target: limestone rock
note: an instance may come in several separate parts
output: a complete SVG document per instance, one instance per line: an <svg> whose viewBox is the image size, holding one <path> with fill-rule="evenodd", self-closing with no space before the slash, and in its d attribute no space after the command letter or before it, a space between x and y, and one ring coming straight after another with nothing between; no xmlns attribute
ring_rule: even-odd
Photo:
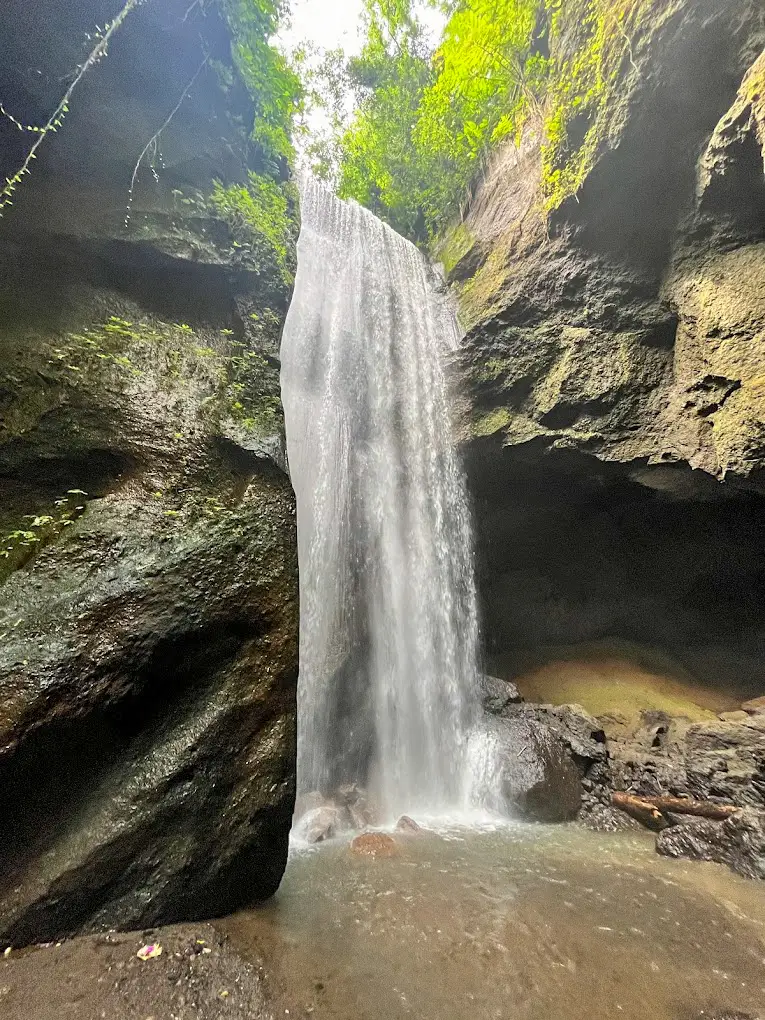
<svg viewBox="0 0 765 1020"><path fill-rule="evenodd" d="M319 791L312 791L298 796L295 802L294 817L297 821L310 812L329 805L330 801Z"/></svg>
<svg viewBox="0 0 765 1020"><path fill-rule="evenodd" d="M516 686L510 681L483 674L479 678L479 685L481 698L484 711L494 714L501 714L509 705L521 703L523 700Z"/></svg>
<svg viewBox="0 0 765 1020"><path fill-rule="evenodd" d="M575 817L581 805L580 775L567 753L565 746L548 727L533 718L515 716L494 720L487 720L487 728L492 738L493 754L497 756L498 774L493 784L499 796L499 803L495 806L518 818L537 821L560 821Z"/></svg>
<svg viewBox="0 0 765 1020"><path fill-rule="evenodd" d="M482 617L488 652L497 659L620 639L673 658L700 686L727 691L731 704L762 688L762 649L765 638L765 546L762 541L765 410L761 367L765 358L765 188L763 184L763 53L765 30L762 5L750 0L677 0L629 19L629 48L592 121L571 115L561 164L551 172L578 178L575 194L557 203L550 169L541 170L550 143L543 125L532 123L518 146L511 143L493 156L452 240L451 277L467 332L454 367L467 389L461 421L467 468L474 497ZM549 38L553 61L589 60L591 38L572 6L558 17Z"/></svg>
<svg viewBox="0 0 765 1020"><path fill-rule="evenodd" d="M598 723L578 706L553 706L528 703L506 704L499 715L488 711L482 725L482 742L487 750L483 776L479 783L481 794L488 807L527 820L553 822L573 819L582 807L583 779L595 765L606 760L605 737Z"/></svg>
<svg viewBox="0 0 765 1020"><path fill-rule="evenodd" d="M326 805L309 810L300 820L295 829L295 835L306 842L312 844L322 842L335 836L343 829L348 827L348 816L341 809L333 805Z"/></svg>

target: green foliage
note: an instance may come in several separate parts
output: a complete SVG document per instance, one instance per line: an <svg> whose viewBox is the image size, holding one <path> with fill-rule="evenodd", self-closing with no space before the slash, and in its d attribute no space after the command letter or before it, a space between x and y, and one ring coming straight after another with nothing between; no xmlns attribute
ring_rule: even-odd
<svg viewBox="0 0 765 1020"><path fill-rule="evenodd" d="M0 536L0 560L4 561L0 566L0 580L4 580L9 574L25 565L41 549L53 542L85 512L87 493L80 489L70 489L65 495L56 500L51 513L25 515L23 525Z"/></svg>
<svg viewBox="0 0 765 1020"><path fill-rule="evenodd" d="M144 376L145 368L159 360L167 388L194 381L209 392L201 402L206 414L220 420L231 419L247 430L261 434L278 432L282 426L278 367L234 336L229 328L219 331L220 335L200 334L187 323L135 322L112 316L107 321L67 335L52 349L47 363L65 385L79 387L81 378L98 379L93 373L99 369L118 372L125 380ZM270 334L280 321L275 313L267 309L254 314L252 333ZM174 438L184 438L181 431ZM155 368L147 374L156 375Z"/></svg>
<svg viewBox="0 0 765 1020"><path fill-rule="evenodd" d="M188 346L188 337L194 338L195 334L187 323L170 324L159 321L145 322L134 322L112 315L107 321L89 326L78 332L66 333L59 342L51 347L47 364L62 382L78 385L77 376L81 373L91 373L96 367L114 368L128 376L141 377L143 372L136 362L137 352L163 350L167 357L171 374L177 374L177 362L181 352L178 347Z"/></svg>
<svg viewBox="0 0 765 1020"><path fill-rule="evenodd" d="M283 282L289 286L292 282L294 269L293 260L296 227L293 209L294 200L290 192L291 186L278 183L272 179L250 172L248 184L236 184L225 186L219 181L214 181L214 190L207 201L218 216L227 222L234 238L234 245L255 269L262 271L272 265L276 266Z"/></svg>
<svg viewBox="0 0 765 1020"><path fill-rule="evenodd" d="M341 142L340 193L371 207L402 232L422 241L456 210L487 149L509 135L517 134L539 95L549 63L533 50L534 29L543 0L458 0L447 23L440 46L435 53L428 52L422 30L413 11L412 0L367 0L367 41L361 56L349 65L360 96L356 117Z"/></svg>
<svg viewBox="0 0 765 1020"><path fill-rule="evenodd" d="M300 117L296 120L294 131L300 143L303 159L313 175L332 184L336 184L341 160L341 142L348 113L348 100L352 87L348 65L342 47L323 51L309 40L296 49L291 55L291 60L298 71L304 88L304 102Z"/></svg>
<svg viewBox="0 0 765 1020"><path fill-rule="evenodd" d="M345 68L357 93L357 109L334 154L339 162L339 192L372 208L398 230L419 241L433 238L458 212L489 151L506 138L518 139L530 117L542 128L542 191L548 211L578 191L602 147L619 127L615 112L622 89L638 76L636 44L646 26L658 24L670 8L659 0L455 0L437 50L429 52L415 14L417 0L367 0L367 41L361 56Z"/></svg>
<svg viewBox="0 0 765 1020"><path fill-rule="evenodd" d="M489 147L509 136L517 135L530 109L537 102L537 90L546 73L547 61L531 52L532 38L537 16L538 0L470 0L458 5L447 24L441 44L434 58L437 75L422 97L414 140L419 152L428 155L429 188L423 197L427 222L432 225L442 219L444 212L455 208Z"/></svg>
<svg viewBox="0 0 765 1020"><path fill-rule="evenodd" d="M302 90L299 78L284 56L270 41L277 31L283 6L280 0L220 0L222 11L232 33L232 53L235 65L247 88L255 108L251 139L259 148L265 168L275 174L292 154L292 146L290 136L292 121L301 104Z"/></svg>
<svg viewBox="0 0 765 1020"><path fill-rule="evenodd" d="M229 412L236 423L248 432L263 436L277 434L283 430L283 414L280 397L278 369L274 363L255 351L250 350L241 342L233 341L226 393Z"/></svg>
<svg viewBox="0 0 765 1020"><path fill-rule="evenodd" d="M397 230L410 236L421 236L425 230L420 198L427 188L421 152L414 142L422 93L432 80L431 65L421 27L409 9L409 0L366 0L367 39L361 54L349 63L348 72L360 102L353 122L341 140L339 189L341 196L354 198L388 220Z"/></svg>

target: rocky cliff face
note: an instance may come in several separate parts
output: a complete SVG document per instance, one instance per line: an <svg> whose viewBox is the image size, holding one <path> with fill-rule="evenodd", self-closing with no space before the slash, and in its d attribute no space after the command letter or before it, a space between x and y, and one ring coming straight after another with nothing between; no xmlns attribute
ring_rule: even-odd
<svg viewBox="0 0 765 1020"><path fill-rule="evenodd" d="M629 4L611 27L614 76L604 84L595 115L572 115L556 154L542 148L540 127L531 124L521 145L500 153L441 254L457 289L467 332L463 364L470 400L465 443L475 498L486 645L493 669L509 677L544 659L602 656L604 646L632 649L626 657L662 662L659 673L693 687L700 707L723 709L765 691L765 508L762 470L765 465L765 67L765 14L761 4L742 0L656 0ZM549 42L554 61L575 66L593 45L582 2L556 20ZM706 703L710 690L728 703Z"/></svg>
<svg viewBox="0 0 765 1020"><path fill-rule="evenodd" d="M61 129L40 148L39 158L0 220L0 636L0 942L16 945L78 931L216 915L275 891L285 864L294 788L298 605L293 496L284 468L277 354L278 332L288 299L293 234L258 233L232 202L259 158L249 138L253 109L231 57L231 37L216 5L172 3L138 5L115 36L106 59L82 79ZM11 1L0 12L0 100L18 124L0 115L0 161L5 178L18 166L33 134L18 127L43 123L83 56L82 39L116 14L115 5L98 0L39 14L39 5Z"/></svg>

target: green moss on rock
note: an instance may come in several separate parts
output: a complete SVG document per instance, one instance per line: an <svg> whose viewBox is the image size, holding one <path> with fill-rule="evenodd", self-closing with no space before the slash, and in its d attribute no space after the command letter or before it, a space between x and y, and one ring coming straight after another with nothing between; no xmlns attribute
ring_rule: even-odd
<svg viewBox="0 0 765 1020"><path fill-rule="evenodd" d="M476 437L487 437L495 434L508 425L511 419L511 414L506 408L498 408L487 414L480 415L474 419L472 430L472 435Z"/></svg>
<svg viewBox="0 0 765 1020"><path fill-rule="evenodd" d="M616 142L623 127L631 92L640 80L647 37L658 31L680 6L670 0L573 0L557 7L552 26L553 47L557 47L551 73L544 126L545 141L542 147L542 188L546 210L553 210L580 190L605 145Z"/></svg>

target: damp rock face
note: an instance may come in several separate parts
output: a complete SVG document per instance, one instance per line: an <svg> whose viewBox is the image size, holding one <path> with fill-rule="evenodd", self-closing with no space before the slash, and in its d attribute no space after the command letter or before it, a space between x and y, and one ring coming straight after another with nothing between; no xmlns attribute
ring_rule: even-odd
<svg viewBox="0 0 765 1020"><path fill-rule="evenodd" d="M611 735L607 742L609 754L608 768L602 772L602 778L615 789L646 796L667 794L691 799L714 801L765 811L765 715L742 713L743 719L715 719L696 723L660 712L645 712L643 724L636 732L625 736Z"/></svg>
<svg viewBox="0 0 765 1020"><path fill-rule="evenodd" d="M663 856L701 861L711 861L727 864L733 871L746 878L765 879L765 813L745 809L722 822L697 819L667 828L657 836L656 851Z"/></svg>
<svg viewBox="0 0 765 1020"><path fill-rule="evenodd" d="M582 809L586 791L592 784L589 776L607 763L605 739L598 723L578 706L560 706L510 703L485 715L484 728L492 749L491 756L497 772L488 782L495 802L491 806L514 817L529 821L556 822L573 820Z"/></svg>
<svg viewBox="0 0 765 1020"><path fill-rule="evenodd" d="M308 843L318 843L330 839L348 826L348 820L341 810L332 804L312 809L302 816L295 828L295 832L298 837Z"/></svg>
<svg viewBox="0 0 765 1020"><path fill-rule="evenodd" d="M513 678L525 663L559 649L617 638L674 658L693 679L744 700L763 695L762 654L765 626L762 468L765 464L765 396L761 371L765 356L765 105L765 12L752 0L674 0L641 5L620 42L624 57L593 121L569 116L558 165L545 164L545 125L530 124L519 149L510 144L495 156L461 223L438 251L458 293L466 336L458 370L467 387L463 444L475 505L482 617L490 670ZM578 13L584 5L571 4L554 21L548 43L553 61L586 61L592 39ZM564 195L559 181L576 181Z"/></svg>
<svg viewBox="0 0 765 1020"><path fill-rule="evenodd" d="M525 717L504 721L498 735L501 748L501 789L504 802L510 815L526 820L548 822L571 820L576 817L581 805L580 775L567 753L564 745L545 727Z"/></svg>
<svg viewBox="0 0 765 1020"><path fill-rule="evenodd" d="M41 148L37 164L0 220L0 741L0 943L18 945L101 928L132 928L216 915L273 893L284 870L294 793L298 604L294 501L285 466L277 355L278 330L288 302L293 233L285 233L285 255L254 235L245 238L211 198L217 185L242 184L259 165L257 147L248 141L253 107L232 63L229 29L214 11L173 3L139 6L113 40L108 57L82 81L63 128ZM83 34L110 16L96 0L28 27L39 5L12 1L0 12L0 96L23 122L40 123L56 89L79 59ZM152 149L158 181L144 162L131 196L130 181L140 154L192 80L186 97ZM18 157L20 141L4 119L0 127L3 177Z"/></svg>

